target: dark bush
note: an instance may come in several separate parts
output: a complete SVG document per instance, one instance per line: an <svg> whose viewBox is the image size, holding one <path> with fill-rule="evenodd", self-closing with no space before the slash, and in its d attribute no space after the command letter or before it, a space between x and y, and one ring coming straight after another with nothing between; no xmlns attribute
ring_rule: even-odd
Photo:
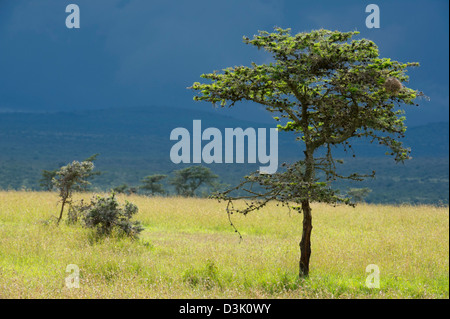
<svg viewBox="0 0 450 319"><path fill-rule="evenodd" d="M90 204L86 206L81 205L77 207L77 211L82 214L85 227L94 228L99 236L108 236L112 234L114 230L129 237L136 239L143 230L143 228L139 221L131 221L132 217L138 212L138 207L127 201L122 208L117 201L113 192L109 197L105 197L97 196L96 198L92 199ZM78 219L80 215L73 214Z"/></svg>

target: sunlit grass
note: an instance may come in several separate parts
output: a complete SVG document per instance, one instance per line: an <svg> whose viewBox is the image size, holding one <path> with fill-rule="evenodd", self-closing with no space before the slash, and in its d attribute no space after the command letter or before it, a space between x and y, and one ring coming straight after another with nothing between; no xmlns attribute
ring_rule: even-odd
<svg viewBox="0 0 450 319"><path fill-rule="evenodd" d="M0 192L0 298L449 298L449 207L360 205L355 208L344 206L313 205L313 221L311 275L307 280L298 280L299 241L301 234L301 214L272 205L259 212L247 216L233 215L233 222L243 236L242 242L230 225L222 203L206 199L168 198L118 195L119 201L131 201L140 208L136 218L146 227L138 241L121 238L112 238L96 241L87 229L62 223L59 227L45 222L58 213L57 193L33 192ZM66 268L68 264L76 264L81 271L80 288L65 288ZM366 266L376 264L380 270L380 289L366 288ZM77 194L76 199L90 198L93 194Z"/></svg>

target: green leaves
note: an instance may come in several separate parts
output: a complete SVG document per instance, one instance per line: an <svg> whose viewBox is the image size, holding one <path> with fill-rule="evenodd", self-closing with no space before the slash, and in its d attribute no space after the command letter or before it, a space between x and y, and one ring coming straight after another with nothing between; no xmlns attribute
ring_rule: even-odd
<svg viewBox="0 0 450 319"><path fill-rule="evenodd" d="M145 177L142 181L143 185L140 186L140 188L151 192L152 195L158 194L164 194L166 193L163 186L160 182L161 181L167 177L167 175L161 174L153 174L155 175L150 175Z"/></svg>
<svg viewBox="0 0 450 319"><path fill-rule="evenodd" d="M299 124L293 121L289 121L291 122L287 122L286 125L277 125L278 130L281 131L297 131L301 130L301 128Z"/></svg>
<svg viewBox="0 0 450 319"><path fill-rule="evenodd" d="M58 225L61 220L63 213L65 204L68 203L70 204L72 195L74 189L83 189L83 187L90 184L87 179L92 175L92 171L95 165L90 161L84 161L82 162L75 161L65 166L61 167L59 171L57 171L55 176L52 181L54 185L59 191L59 196L61 199L62 205L59 217L57 221Z"/></svg>
<svg viewBox="0 0 450 319"><path fill-rule="evenodd" d="M92 199L90 205L81 205L83 213L84 226L90 228L94 228L100 237L111 235L115 229L119 230L122 234L134 239L137 239L139 235L144 229L139 221L131 221L132 217L138 213L138 208L136 205L126 201L124 206L122 208L117 201L113 192L109 197L105 197L97 196L96 198Z"/></svg>
<svg viewBox="0 0 450 319"><path fill-rule="evenodd" d="M209 168L202 166L191 166L186 168L174 171L174 177L170 179L169 184L174 186L178 195L191 197L195 196L195 192L201 185L206 184L212 186L218 177L217 175L212 172Z"/></svg>
<svg viewBox="0 0 450 319"><path fill-rule="evenodd" d="M90 183L86 180L90 175L94 167L93 163L89 161L77 162L79 161L74 161L67 165L60 168L56 173L53 179L53 183L56 188L59 189L61 198L65 198L70 197L73 190L76 186L88 185Z"/></svg>
<svg viewBox="0 0 450 319"><path fill-rule="evenodd" d="M305 163L308 167L305 188L311 190L321 184L314 184L315 171L323 170L330 179L345 178L337 173L330 146L343 144L350 149L349 140L355 137L365 137L386 146L397 161L408 160L410 151L397 140L402 137L406 129L402 110L405 105L412 105L417 97L424 96L421 92L406 87L404 83L408 81L407 68L418 66L418 63L403 63L387 58L380 57L378 48L374 42L366 39L353 39L359 32L345 32L325 30L324 29L292 35L290 29L275 28L273 32L261 31L252 38L243 37L243 42L268 52L275 62L268 64L244 66L238 66L200 76L211 83L201 83L195 82L191 88L196 92L195 100L209 102L222 106L233 106L240 101L251 101L264 106L268 112L277 112L276 121L287 120L284 125L278 124L278 130L298 133L297 139L306 144ZM293 191L298 183L286 184L288 176L297 181L293 175L285 175L274 178L262 176L260 181L271 190L279 189L280 178L286 179L281 186L287 191L280 197L296 202L295 196L305 197ZM319 161L320 165L315 164L314 152L320 147L328 149L327 155ZM351 174L348 178L359 180L372 175ZM325 200L316 193L318 197L308 197L309 200ZM328 199L335 200L334 193L321 192L329 195ZM259 180L253 175L252 181Z"/></svg>

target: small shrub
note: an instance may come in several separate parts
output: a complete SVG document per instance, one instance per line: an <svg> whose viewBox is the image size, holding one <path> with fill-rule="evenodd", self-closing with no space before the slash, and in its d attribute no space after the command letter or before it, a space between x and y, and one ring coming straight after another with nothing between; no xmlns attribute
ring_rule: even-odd
<svg viewBox="0 0 450 319"><path fill-rule="evenodd" d="M82 218L84 217L91 206L85 204L83 199L82 199L79 204L75 204L70 206L68 211L66 223L69 225L73 225L78 223L81 222Z"/></svg>
<svg viewBox="0 0 450 319"><path fill-rule="evenodd" d="M106 236L110 236L113 232L118 232L136 240L143 229L139 221L131 221L132 217L138 212L138 207L127 201L122 208L117 201L113 192L108 198L98 196L94 199L92 199L90 205L84 205L74 206L75 209L71 216L72 220L76 222L82 214L85 227L92 228L96 230L97 235L101 237Z"/></svg>

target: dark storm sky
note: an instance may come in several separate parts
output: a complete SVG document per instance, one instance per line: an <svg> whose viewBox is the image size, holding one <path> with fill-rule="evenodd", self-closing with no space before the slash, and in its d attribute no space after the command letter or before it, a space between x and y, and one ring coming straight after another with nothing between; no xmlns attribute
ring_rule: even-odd
<svg viewBox="0 0 450 319"><path fill-rule="evenodd" d="M411 80L408 87L423 90L432 100L420 101L421 107L407 111L408 125L415 125L448 120L449 98L449 53L448 0L424 1L356 1L222 0L159 1L139 0L0 0L0 111L34 111L88 109L115 107L158 106L190 108L194 110L211 110L210 104L192 102L193 93L185 88L199 79L200 74L236 65L249 65L251 61L263 63L270 59L266 54L242 43L242 35L252 36L259 30L270 30L275 26L290 27L294 33L320 28L344 31L359 30L362 36L374 40L379 47L382 56L405 62L420 61L421 67L410 72ZM258 106L247 104L222 112L237 117L269 118ZM381 12L381 29L367 29L365 7L371 3L379 4ZM79 5L81 12L81 29L66 29L66 6L71 3Z"/></svg>

